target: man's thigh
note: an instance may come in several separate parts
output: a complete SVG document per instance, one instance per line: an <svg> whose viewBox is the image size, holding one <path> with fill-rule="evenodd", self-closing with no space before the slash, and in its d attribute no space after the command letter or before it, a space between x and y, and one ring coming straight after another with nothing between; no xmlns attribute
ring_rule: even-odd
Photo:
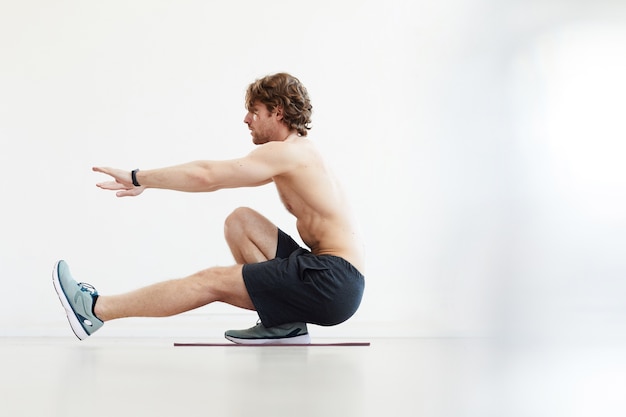
<svg viewBox="0 0 626 417"><path fill-rule="evenodd" d="M251 300L247 289L243 279L242 270L243 265L238 264L225 267L217 267L209 268L197 274L200 281L199 284L209 294L213 293L216 300L235 306L251 310L254 310L254 305Z"/></svg>

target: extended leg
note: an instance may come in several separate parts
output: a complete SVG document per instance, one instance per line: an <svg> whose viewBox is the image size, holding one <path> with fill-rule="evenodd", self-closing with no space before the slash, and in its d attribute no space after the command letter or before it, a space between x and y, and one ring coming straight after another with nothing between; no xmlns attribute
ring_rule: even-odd
<svg viewBox="0 0 626 417"><path fill-rule="evenodd" d="M78 282L73 278L67 263L61 260L56 263L52 273L54 287L65 310L72 329L78 338L83 340L102 327L104 321L125 317L161 317L182 313L216 301L220 301L243 308L255 310L251 301L243 281L241 264L228 267L217 267L204 270L185 278L160 282L125 294L109 296L99 296L95 288L88 284Z"/></svg>
<svg viewBox="0 0 626 417"><path fill-rule="evenodd" d="M215 301L220 301L242 308L254 310L254 306L251 301L243 281L241 264L264 261L275 257L276 253L278 229L271 222L254 210L247 208L238 208L229 215L225 223L225 238L238 265L228 267L217 267L204 270L185 278L160 282L125 294L110 296L100 296L94 308L96 315L103 321L126 317L159 317L175 315L200 307Z"/></svg>
<svg viewBox="0 0 626 417"><path fill-rule="evenodd" d="M94 309L95 315L103 321L126 317L161 317L179 314L206 305L215 301L220 301L242 308L255 310L246 290L241 273L241 264L229 267L216 267L203 270L185 278L166 281L153 284L124 294L99 297Z"/></svg>

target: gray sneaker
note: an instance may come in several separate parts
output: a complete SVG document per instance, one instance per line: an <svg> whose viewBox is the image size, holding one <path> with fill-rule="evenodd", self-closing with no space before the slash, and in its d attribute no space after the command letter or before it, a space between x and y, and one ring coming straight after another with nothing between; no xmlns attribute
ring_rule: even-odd
<svg viewBox="0 0 626 417"><path fill-rule="evenodd" d="M85 339L99 329L104 324L101 320L97 318L93 312L93 307L97 298L98 294L94 287L88 284L76 282L72 277L66 261L60 260L55 265L53 272L53 279L54 287L66 312L67 317L73 331L77 337L81 340Z"/></svg>
<svg viewBox="0 0 626 417"><path fill-rule="evenodd" d="M225 338L237 344L248 344L252 345L267 344L311 344L307 328L306 323L290 323L272 327L266 327L259 321L255 327L243 330L229 330L225 332Z"/></svg>

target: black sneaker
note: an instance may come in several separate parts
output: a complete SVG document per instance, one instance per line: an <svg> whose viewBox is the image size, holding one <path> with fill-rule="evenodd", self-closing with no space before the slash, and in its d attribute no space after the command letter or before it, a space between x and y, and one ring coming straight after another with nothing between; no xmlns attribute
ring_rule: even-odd
<svg viewBox="0 0 626 417"><path fill-rule="evenodd" d="M291 323L281 325L273 327L266 327L259 321L255 327L243 330L229 330L225 332L225 338L237 344L248 344L252 345L263 344L309 344L311 343L306 324L301 322Z"/></svg>

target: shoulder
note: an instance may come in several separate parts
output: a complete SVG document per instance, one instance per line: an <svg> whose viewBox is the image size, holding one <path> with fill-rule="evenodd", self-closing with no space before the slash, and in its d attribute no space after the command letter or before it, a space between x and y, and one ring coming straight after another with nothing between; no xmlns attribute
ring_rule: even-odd
<svg viewBox="0 0 626 417"><path fill-rule="evenodd" d="M258 146L248 155L249 159L263 165L271 166L277 175L297 172L301 172L301 168L318 165L317 162L320 158L312 143L308 140L303 138L298 138L298 140L269 142Z"/></svg>
<svg viewBox="0 0 626 417"><path fill-rule="evenodd" d="M284 159L286 158L295 161L307 159L311 154L315 152L313 145L308 139L302 138L298 138L297 140L279 141L274 141L259 145L250 153L251 156L256 157L261 157L265 159L276 160Z"/></svg>

